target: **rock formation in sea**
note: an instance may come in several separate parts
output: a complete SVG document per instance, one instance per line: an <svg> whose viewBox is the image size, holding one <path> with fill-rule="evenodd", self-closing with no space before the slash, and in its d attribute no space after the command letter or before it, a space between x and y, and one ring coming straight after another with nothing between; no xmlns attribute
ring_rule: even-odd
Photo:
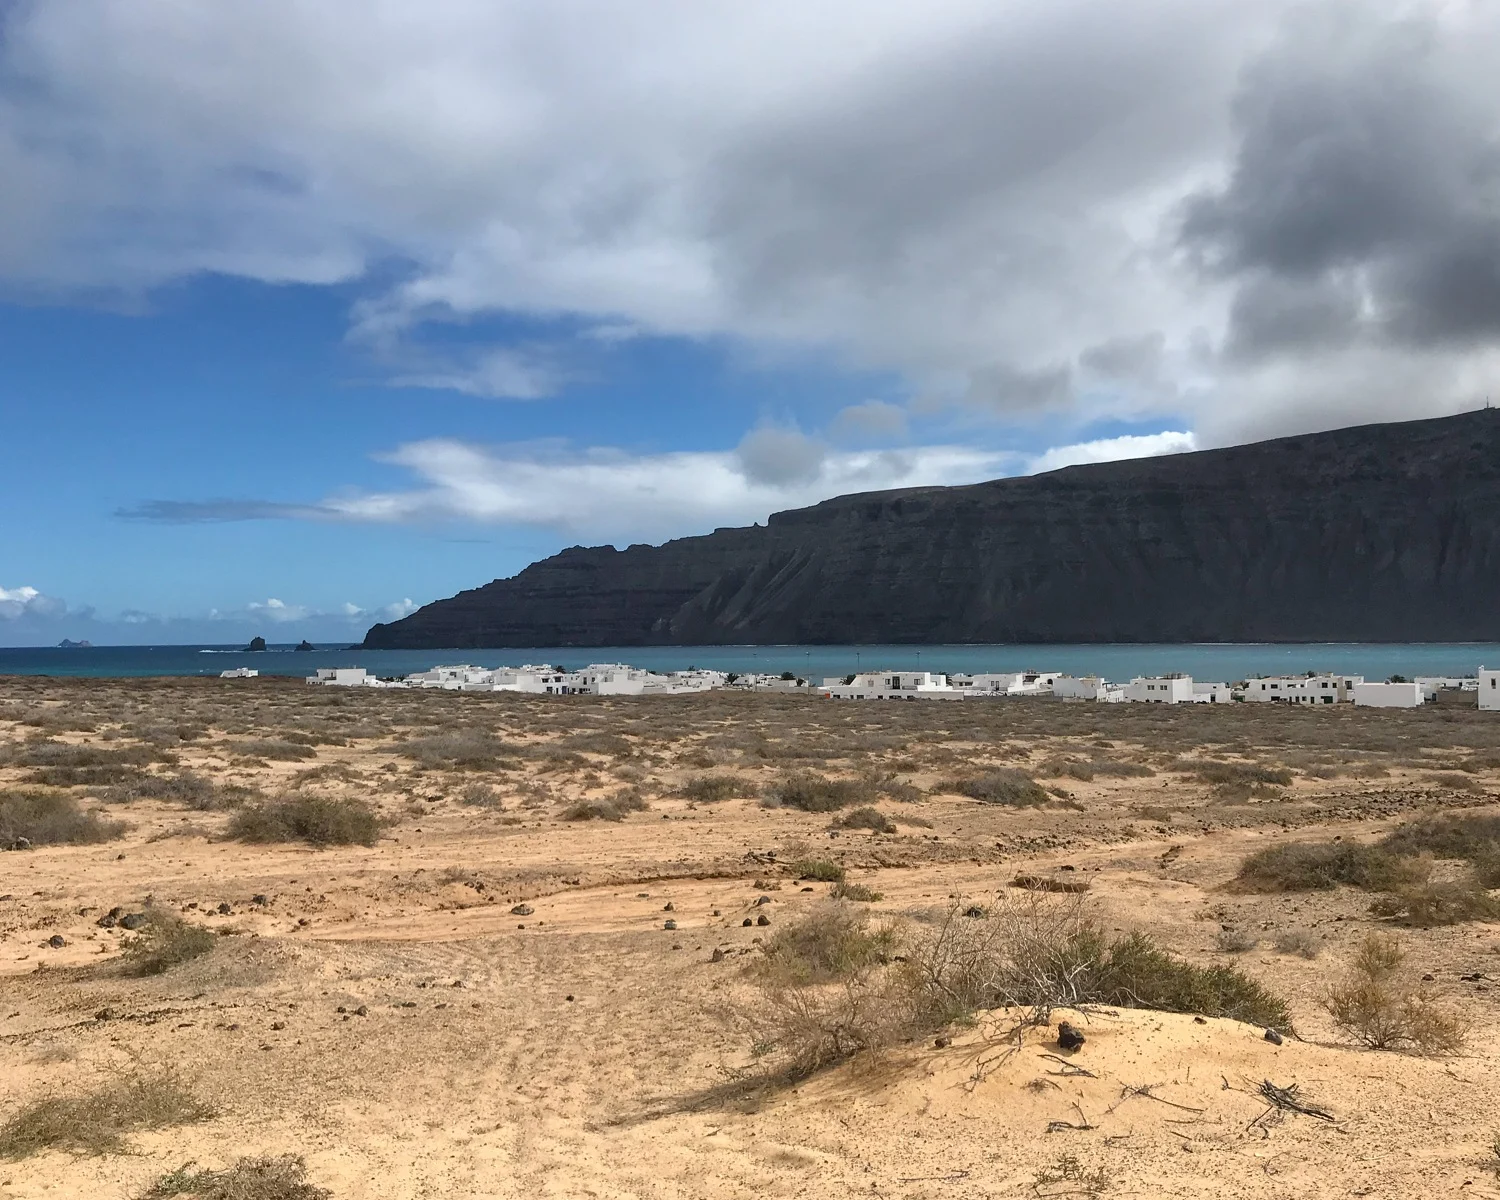
<svg viewBox="0 0 1500 1200"><path fill-rule="evenodd" d="M1500 639L1500 412L1486 409L1446 418L1358 427L1186 454L1082 466L977 484L848 495L770 517L768 523L648 546L569 548L520 572L369 629L366 648L436 648L726 644L1180 642L1208 641L1455 641Z"/></svg>

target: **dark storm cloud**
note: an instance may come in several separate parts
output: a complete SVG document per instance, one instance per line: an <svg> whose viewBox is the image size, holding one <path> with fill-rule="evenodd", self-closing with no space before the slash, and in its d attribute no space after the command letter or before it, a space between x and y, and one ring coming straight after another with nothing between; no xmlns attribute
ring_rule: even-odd
<svg viewBox="0 0 1500 1200"><path fill-rule="evenodd" d="M1227 187L1191 199L1181 229L1183 243L1210 273L1241 281L1231 314L1230 347L1238 353L1303 352L1370 337L1392 338L1420 347L1500 340L1500 160L1491 60L1440 24L1437 15L1390 23L1369 20L1369 9L1340 6L1303 17L1264 60L1247 71L1233 113L1239 141Z"/></svg>

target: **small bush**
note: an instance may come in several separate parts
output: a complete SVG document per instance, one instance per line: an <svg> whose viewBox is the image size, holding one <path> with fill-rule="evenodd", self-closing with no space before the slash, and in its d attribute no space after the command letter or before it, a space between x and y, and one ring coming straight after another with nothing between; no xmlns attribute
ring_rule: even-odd
<svg viewBox="0 0 1500 1200"><path fill-rule="evenodd" d="M234 784L221 784L190 771L184 771L172 776L144 775L137 780L110 788L100 794L100 798L110 803L129 803L139 799L155 799L178 803L193 811L218 811L231 809L263 796L255 788Z"/></svg>
<svg viewBox="0 0 1500 1200"><path fill-rule="evenodd" d="M1239 891L1266 893L1329 890L1341 884L1372 890L1392 890L1419 882L1426 875L1426 868L1414 860L1398 856L1382 846L1368 846L1350 842L1284 843L1254 853L1243 861L1232 885Z"/></svg>
<svg viewBox="0 0 1500 1200"><path fill-rule="evenodd" d="M373 809L364 801L346 797L330 797L298 791L276 800L248 806L235 813L229 825L228 836L239 841L262 844L301 841L317 846L356 844L373 846L378 838L380 821Z"/></svg>
<svg viewBox="0 0 1500 1200"><path fill-rule="evenodd" d="M851 806L871 803L877 795L874 785L865 780L844 780L832 779L808 773L789 776L770 785L765 792L765 799L773 806L784 806L815 813L836 811Z"/></svg>
<svg viewBox="0 0 1500 1200"><path fill-rule="evenodd" d="M616 822L622 821L629 812L647 810L648 804L636 789L626 788L618 791L610 797L580 800L566 807L559 816L566 821L606 820Z"/></svg>
<svg viewBox="0 0 1500 1200"><path fill-rule="evenodd" d="M1421 818L1401 825L1390 833L1379 843L1382 848L1394 854L1409 855L1428 853L1437 858L1467 861L1489 869L1490 865L1500 863L1500 814L1462 814ZM1500 872L1496 872L1495 882L1500 884Z"/></svg>
<svg viewBox="0 0 1500 1200"><path fill-rule="evenodd" d="M48 1150L59 1150L88 1155L121 1154L129 1151L124 1136L137 1131L159 1129L205 1120L215 1115L212 1109L197 1100L168 1075L144 1079L125 1079L83 1097L47 1097L25 1106L0 1125L0 1158L15 1160Z"/></svg>
<svg viewBox="0 0 1500 1200"><path fill-rule="evenodd" d="M1486 789L1481 782L1459 772L1435 772L1422 776L1422 782L1446 789L1476 793L1483 793Z"/></svg>
<svg viewBox="0 0 1500 1200"><path fill-rule="evenodd" d="M186 1196L198 1200L325 1200L332 1192L308 1182L305 1162L300 1156L288 1155L279 1157L243 1158L226 1170L193 1169L193 1164L187 1164L160 1179L142 1195L141 1200L169 1200L173 1197Z"/></svg>
<svg viewBox="0 0 1500 1200"><path fill-rule="evenodd" d="M145 911L148 923L124 943L123 958L131 973L144 976L163 974L174 966L201 956L212 950L217 940L216 935L204 927L187 923L174 914L158 908L148 907Z"/></svg>
<svg viewBox="0 0 1500 1200"><path fill-rule="evenodd" d="M1292 782L1292 772L1284 767L1275 767L1254 763L1225 762L1214 760L1186 760L1173 764L1172 771L1190 774L1200 782L1217 785L1250 784L1271 784L1286 785Z"/></svg>
<svg viewBox="0 0 1500 1200"><path fill-rule="evenodd" d="M1273 945L1278 953L1294 955L1310 960L1316 958L1322 950L1322 942L1308 930L1285 930L1277 933L1273 939Z"/></svg>
<svg viewBox="0 0 1500 1200"><path fill-rule="evenodd" d="M1089 891L1091 884L1087 879L1065 877L1060 875L1041 875L1030 873L1019 873L1009 882L1011 887L1034 891L1048 892L1062 894L1079 894Z"/></svg>
<svg viewBox="0 0 1500 1200"><path fill-rule="evenodd" d="M694 802L707 803L718 802L742 795L747 791L745 784L735 776L723 774L695 776L684 783L678 790L678 794Z"/></svg>
<svg viewBox="0 0 1500 1200"><path fill-rule="evenodd" d="M865 885L841 881L834 886L831 896L836 899L867 903L879 901L883 898L883 893L874 890Z"/></svg>
<svg viewBox="0 0 1500 1200"><path fill-rule="evenodd" d="M862 806L847 813L833 822L836 827L846 829L867 829L883 833L894 833L897 829L896 823L879 810L871 806Z"/></svg>
<svg viewBox="0 0 1500 1200"><path fill-rule="evenodd" d="M1219 952L1233 954L1245 953L1255 948L1258 943L1258 939L1243 931L1235 929L1221 929L1215 940L1215 947Z"/></svg>
<svg viewBox="0 0 1500 1200"><path fill-rule="evenodd" d="M1156 774L1151 767L1138 763L1108 759L1078 759L1061 756L1053 756L1044 761L1035 772L1038 776L1044 778L1054 778L1065 777L1087 782L1101 776L1117 778L1146 777Z"/></svg>
<svg viewBox="0 0 1500 1200"><path fill-rule="evenodd" d="M281 739L262 738L226 742L224 750L233 755L273 761L304 761L317 758L317 751L308 745Z"/></svg>
<svg viewBox="0 0 1500 1200"><path fill-rule="evenodd" d="M502 742L486 730L459 730L408 739L392 747L391 752L412 760L424 767L461 770L494 770L504 765L504 761L519 753L516 749Z"/></svg>
<svg viewBox="0 0 1500 1200"><path fill-rule="evenodd" d="M1471 873L1455 880L1426 880L1399 888L1389 895L1380 897L1370 906L1373 915L1392 919L1409 927L1428 928L1458 924L1473 921L1488 921L1500 917L1500 905Z"/></svg>
<svg viewBox="0 0 1500 1200"><path fill-rule="evenodd" d="M797 878L825 882L841 882L845 877L845 869L839 864L831 860L813 859L805 859L792 863L792 871Z"/></svg>
<svg viewBox="0 0 1500 1200"><path fill-rule="evenodd" d="M75 798L67 794L28 790L0 790L0 849L7 849L20 843L22 838L34 846L53 844L92 844L120 837L126 827L122 822L101 819L97 812L83 810Z"/></svg>
<svg viewBox="0 0 1500 1200"><path fill-rule="evenodd" d="M501 794L491 785L480 782L474 782L465 786L458 794L459 801L468 806L485 808L501 812L505 806Z"/></svg>
<svg viewBox="0 0 1500 1200"><path fill-rule="evenodd" d="M886 961L895 946L895 933L891 927L871 927L868 913L831 899L814 906L802 919L781 929L763 945L763 958L757 969L761 977L779 984L814 984L849 978L868 967Z"/></svg>
<svg viewBox="0 0 1500 1200"><path fill-rule="evenodd" d="M1000 768L982 775L951 780L939 786L939 790L962 795L981 802L1016 807L1033 807L1049 803L1048 793L1029 774L1014 768Z"/></svg>
<svg viewBox="0 0 1500 1200"><path fill-rule="evenodd" d="M1402 1049L1431 1054L1458 1052L1466 1042L1467 1024L1459 1014L1434 1004L1400 975L1405 956L1394 936L1378 933L1370 933L1359 945L1345 978L1329 990L1321 1002L1339 1029L1370 1049Z"/></svg>

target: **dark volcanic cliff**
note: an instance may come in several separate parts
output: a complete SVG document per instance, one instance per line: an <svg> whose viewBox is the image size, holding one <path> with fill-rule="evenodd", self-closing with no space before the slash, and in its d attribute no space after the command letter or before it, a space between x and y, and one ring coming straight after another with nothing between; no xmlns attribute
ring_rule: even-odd
<svg viewBox="0 0 1500 1200"><path fill-rule="evenodd" d="M1287 641L1455 641L1500 639L1500 412L1484 410L1448 418L1353 428L1220 450L1078 467L975 485L852 495L772 516L767 526L725 530L655 546L572 548L502 579L369 630L367 648L424 648L695 644Z"/></svg>

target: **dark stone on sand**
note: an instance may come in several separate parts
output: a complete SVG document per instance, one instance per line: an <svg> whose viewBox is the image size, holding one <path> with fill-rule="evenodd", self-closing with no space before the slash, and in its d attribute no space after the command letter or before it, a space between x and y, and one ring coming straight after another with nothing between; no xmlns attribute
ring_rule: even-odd
<svg viewBox="0 0 1500 1200"><path fill-rule="evenodd" d="M1062 1049L1070 1051L1077 1050L1085 1044L1086 1038L1082 1032L1066 1021L1061 1021L1058 1026L1057 1042Z"/></svg>

